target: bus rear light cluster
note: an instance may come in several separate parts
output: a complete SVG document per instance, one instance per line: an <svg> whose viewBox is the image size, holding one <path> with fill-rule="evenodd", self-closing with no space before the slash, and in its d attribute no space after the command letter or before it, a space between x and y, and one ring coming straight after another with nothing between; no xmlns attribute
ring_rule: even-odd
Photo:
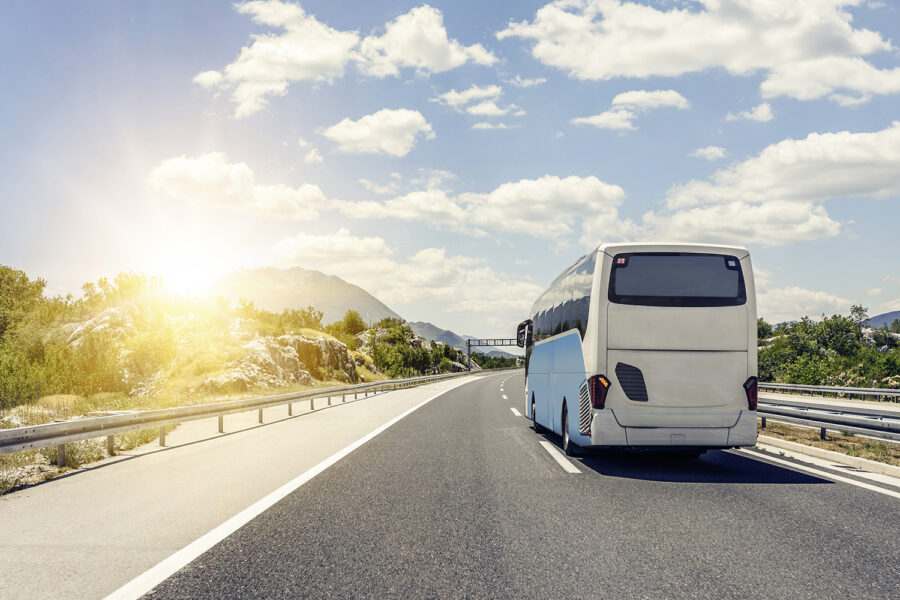
<svg viewBox="0 0 900 600"><path fill-rule="evenodd" d="M743 385L747 398L749 410L756 411L758 404L758 378L755 376L751 376Z"/></svg>
<svg viewBox="0 0 900 600"><path fill-rule="evenodd" d="M587 381L591 404L594 409L604 409L608 390L610 386L610 381L603 375L595 375L590 377Z"/></svg>

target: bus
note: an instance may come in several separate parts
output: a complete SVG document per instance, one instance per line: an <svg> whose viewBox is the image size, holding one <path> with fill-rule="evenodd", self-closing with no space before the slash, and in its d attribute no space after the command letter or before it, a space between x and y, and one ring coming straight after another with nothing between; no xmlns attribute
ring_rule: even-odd
<svg viewBox="0 0 900 600"><path fill-rule="evenodd" d="M643 243L603 244L568 267L533 304L529 318L518 326L517 344L525 349L525 412L537 432L548 430L560 435L564 451L571 456L586 447L675 448L682 454L698 455L708 449L754 446L757 438L757 324L754 281L749 253L745 248L703 244Z"/></svg>

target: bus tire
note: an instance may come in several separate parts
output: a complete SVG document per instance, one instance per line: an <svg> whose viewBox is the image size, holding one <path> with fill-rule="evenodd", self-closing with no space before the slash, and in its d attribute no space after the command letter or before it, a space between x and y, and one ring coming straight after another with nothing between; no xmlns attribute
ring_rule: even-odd
<svg viewBox="0 0 900 600"><path fill-rule="evenodd" d="M566 403L563 404L562 423L562 443L564 452L568 456L576 456L578 453L578 446L572 442L569 434L568 413Z"/></svg>
<svg viewBox="0 0 900 600"><path fill-rule="evenodd" d="M544 429L542 426L537 423L536 418L535 405L535 401L534 394L532 394L531 403L531 415L532 419L533 429L535 433L543 433Z"/></svg>

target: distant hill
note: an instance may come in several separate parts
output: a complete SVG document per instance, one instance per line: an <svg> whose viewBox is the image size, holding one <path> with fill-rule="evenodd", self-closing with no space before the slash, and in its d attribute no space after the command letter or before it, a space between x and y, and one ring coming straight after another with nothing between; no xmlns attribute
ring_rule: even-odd
<svg viewBox="0 0 900 600"><path fill-rule="evenodd" d="M330 323L341 319L348 309L356 310L367 323L373 323L386 317L401 318L398 314L365 290L336 276L298 267L283 269L266 267L254 269L240 269L225 276L212 287L212 292L234 300L242 298L253 301L257 307L275 311L291 308L300 309L311 305L324 313L322 322Z"/></svg>
<svg viewBox="0 0 900 600"><path fill-rule="evenodd" d="M440 328L429 322L412 322L408 323L415 333L429 341L436 341L444 343L459 349L465 352L467 339L476 339L475 337L466 335L461 336L451 331ZM473 352L477 351L493 357L511 358L516 356L514 354L492 347L478 347L473 349Z"/></svg>
<svg viewBox="0 0 900 600"><path fill-rule="evenodd" d="M873 316L864 323L867 326L875 328L882 328L885 324L889 326L896 319L900 318L900 311L895 311Z"/></svg>

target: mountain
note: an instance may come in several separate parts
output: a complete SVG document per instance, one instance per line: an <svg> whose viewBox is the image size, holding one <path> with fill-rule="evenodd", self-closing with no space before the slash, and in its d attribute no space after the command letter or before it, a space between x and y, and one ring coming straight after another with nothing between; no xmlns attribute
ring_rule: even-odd
<svg viewBox="0 0 900 600"><path fill-rule="evenodd" d="M465 339L451 331L440 328L429 322L410 322L408 324L416 334L424 338L429 341L436 341L444 343L461 350L465 351L466 347Z"/></svg>
<svg viewBox="0 0 900 600"><path fill-rule="evenodd" d="M366 323L373 323L385 317L400 318L398 314L365 290L336 276L298 267L283 269L266 267L262 268L237 270L220 279L212 288L212 292L234 300L242 298L253 301L257 307L278 312L287 308L302 309L310 305L323 312L323 323L330 323L341 319L349 308L359 312Z"/></svg>
<svg viewBox="0 0 900 600"><path fill-rule="evenodd" d="M874 316L868 319L864 324L869 327L878 328L882 328L885 324L889 326L896 319L900 318L900 311L894 311Z"/></svg>
<svg viewBox="0 0 900 600"><path fill-rule="evenodd" d="M429 322L412 322L408 324L416 334L424 338L429 341L435 341L442 342L461 350L466 351L466 339L476 339L475 337L466 335L461 336L451 331L440 328ZM511 358L516 356L515 355L493 347L474 347L473 352L477 351L493 357Z"/></svg>

